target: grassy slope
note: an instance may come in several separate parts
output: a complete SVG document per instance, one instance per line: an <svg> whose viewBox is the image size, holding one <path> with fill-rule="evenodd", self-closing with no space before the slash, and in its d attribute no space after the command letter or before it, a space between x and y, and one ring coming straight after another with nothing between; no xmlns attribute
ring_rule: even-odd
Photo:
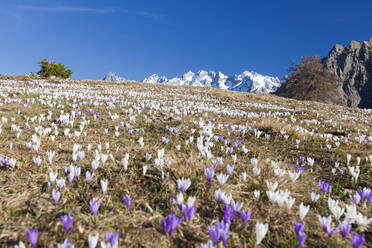
<svg viewBox="0 0 372 248"><path fill-rule="evenodd" d="M204 168L211 166L211 161L199 155L195 139L203 132L197 122L212 120L217 125L212 134L222 135L234 142L239 138L249 151L246 155L239 148L236 153L239 159L234 163L230 155L220 149L222 143L215 142L212 152L215 157L223 157L224 165L215 165L217 173L224 172L227 164L234 165L235 169L223 190L232 194L234 199L244 203L244 209L250 209L253 217L244 228L238 216L233 222L228 247L253 247L255 240L254 226L257 220L269 224L269 232L262 244L266 247L288 247L296 242L292 221L299 222L298 207L300 202L312 206L305 220L305 232L308 237L306 243L308 247L351 247L349 241L343 241L340 235L329 238L323 233L316 215L329 216L327 200L322 198L315 204L311 204L310 195L312 191L319 192L318 179L330 181L333 188L332 198L340 200L342 206L352 203L348 194L362 187L372 187L371 166L364 158L372 153L372 145L367 143L360 144L353 139L362 134L371 135L371 112L309 102L302 102L272 96L185 87L152 86L143 84L100 85L99 83L75 82L66 85L52 84L43 87L44 94L33 90L42 86L20 81L7 87L2 83L3 93L10 93L8 97L1 96L0 117L8 117L8 123L2 123L0 155L18 159L15 170L0 170L0 247L12 246L20 240L27 241L27 227L39 227L40 247L53 247L67 237L77 247L86 247L89 233L100 233L100 240L104 240L104 230L121 230L120 247L193 247L209 240L208 227L223 217L223 207L215 202L213 194L218 187L216 178L209 185L204 176ZM47 89L62 87L64 92L82 92L80 102L89 101L85 95L108 97L101 103L113 96L125 98L113 107L80 105L82 114L88 109L101 113L95 121L88 113L86 118L91 121L84 129L88 135L69 139L63 135L64 126L59 125L59 134L52 143L50 135L41 138L41 146L38 152L26 150L25 142L29 142L36 126L48 127L60 114L59 104L65 105L65 113L75 109L73 98L57 97L50 102L57 102L55 108L42 103L31 103L29 109L18 103L5 103L5 99L42 99L47 101ZM183 221L171 238L164 233L159 221L176 209L171 200L177 193L176 180L182 177L191 178L192 184L186 195L196 196L197 213L190 223ZM62 167L70 165L72 149L74 143L82 144L87 157L75 164L82 168L81 178L62 190L61 199L55 207L51 198L51 187L47 186L49 169L58 170L58 178L62 177ZM127 129L123 127L118 138L114 137L115 125L129 122L128 110L134 101L140 103L147 99L168 101L161 107L178 107L194 106L195 114L180 119L171 111L142 109L142 111L131 113L137 118L132 128L141 130L130 135ZM312 173L308 168L293 185L287 174L278 180L275 176L269 160L278 161L281 168L296 171L292 161L299 160L299 156L311 156L316 160ZM270 203L266 195L266 180L279 182L279 189L288 189L296 201L290 213ZM102 144L102 153L114 155L115 161L108 159L105 165L101 165L90 185L85 182L85 172L90 169L97 144ZM261 117L233 117L208 111L197 111L199 104L204 102L222 109L226 108L235 109L261 114ZM351 183L351 177L346 168L346 156L349 152L352 156L351 164L355 165L357 156L362 157L360 178L357 184ZM348 137L349 143L342 142L337 149L334 141L313 135L303 134L297 127L302 127L320 134L331 133ZM164 147L160 140L162 136L169 138L169 144L165 146L165 167L161 169L154 165L157 150ZM53 113L51 121L30 122L32 130L27 132L24 115L33 116L48 115L48 110ZM245 133L237 131L235 136L231 130L217 128L218 123L225 124L247 125L252 130ZM69 234L65 234L59 217L68 212L74 216L74 222ZM102 199L102 204L98 216L93 218L88 205L89 198ZM254 177L249 162L250 158L258 158L262 171L259 177ZM130 194L134 209L131 213L126 209L121 199L124 194ZM172 135L164 133L164 127L180 127L180 123L187 127ZM120 162L126 152L130 153L129 170L125 172ZM40 171L35 167L31 159L39 154L44 159ZM49 149L56 151L52 167L48 167L46 153ZM99 182L100 178L109 180L108 192L103 196ZM334 162L340 162L344 175L330 173ZM290 109L292 111L255 106L250 103L270 104ZM19 139L11 128L11 117L14 123L23 129ZM371 218L372 207L370 203L366 208L358 207L358 211ZM70 130L78 130L82 119L79 114ZM260 190L262 198L257 202L252 198L254 189ZM192 135L191 129L195 129L194 142L186 146L185 141ZM371 227L366 233L367 246L372 244ZM259 139L254 136L254 127L264 132ZM119 119L113 122L108 113L118 113ZM240 175L243 171L247 172L247 181L243 182ZM141 168L148 164L147 174L143 177ZM153 155L149 163L145 159L146 152ZM317 120L320 124L307 124L306 120ZM142 136L145 144L142 148L137 141ZM285 130L290 137L286 140L280 130ZM161 170L166 174L165 180L161 180ZM177 152L175 145L181 145L181 152ZM294 143L297 138L301 140L299 147ZM91 152L87 151L87 144L92 144ZM30 92L23 91L17 87L26 87ZM110 147L106 151L105 142L110 142ZM263 134L271 134L267 141ZM142 93L153 93L149 97ZM331 143L331 150L325 147ZM286 111L291 115L282 116Z"/></svg>

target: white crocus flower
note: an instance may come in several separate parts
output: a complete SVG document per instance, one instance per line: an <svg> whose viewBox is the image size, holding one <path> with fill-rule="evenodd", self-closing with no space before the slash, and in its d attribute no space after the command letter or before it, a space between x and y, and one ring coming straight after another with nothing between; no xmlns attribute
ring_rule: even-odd
<svg viewBox="0 0 372 248"><path fill-rule="evenodd" d="M261 169L262 168L253 167L252 170L255 177L258 177L260 175Z"/></svg>
<svg viewBox="0 0 372 248"><path fill-rule="evenodd" d="M301 174L301 172L296 172L298 173L294 172L288 171L288 174L293 184L300 176Z"/></svg>
<svg viewBox="0 0 372 248"><path fill-rule="evenodd" d="M128 160L125 156L121 161L122 164L124 168L124 171L127 171L128 167Z"/></svg>
<svg viewBox="0 0 372 248"><path fill-rule="evenodd" d="M264 224L260 222L257 222L255 227L256 231L256 245L259 245L267 233L268 231L268 224L266 223Z"/></svg>
<svg viewBox="0 0 372 248"><path fill-rule="evenodd" d="M16 159L15 158L11 158L10 160L9 158L9 165L11 169L11 170L15 170L14 169L16 165Z"/></svg>
<svg viewBox="0 0 372 248"><path fill-rule="evenodd" d="M108 182L107 178L106 180L102 180L102 178L100 181L101 187L103 194L105 194L107 190Z"/></svg>
<svg viewBox="0 0 372 248"><path fill-rule="evenodd" d="M357 214L357 209L355 205L355 204L348 205L348 204L346 205L345 220L346 220L352 223L354 223L357 218L358 212Z"/></svg>
<svg viewBox="0 0 372 248"><path fill-rule="evenodd" d="M351 154L347 154L347 165L349 165L351 158Z"/></svg>
<svg viewBox="0 0 372 248"><path fill-rule="evenodd" d="M180 179L177 179L177 186L178 190L184 193L191 185L191 180L188 178L184 178Z"/></svg>
<svg viewBox="0 0 372 248"><path fill-rule="evenodd" d="M182 206L182 205L184 201L183 193L179 192L176 197L176 201L178 205Z"/></svg>
<svg viewBox="0 0 372 248"><path fill-rule="evenodd" d="M331 199L333 198L329 198L328 201L328 206L330 210L334 216L336 220L339 220L340 218L344 213L345 209L340 207L338 204L340 203L336 200Z"/></svg>
<svg viewBox="0 0 372 248"><path fill-rule="evenodd" d="M108 154L101 154L101 159L102 165L104 165L108 158Z"/></svg>
<svg viewBox="0 0 372 248"><path fill-rule="evenodd" d="M269 190L270 191L274 191L276 190L278 186L278 182L276 181L273 183L267 180L266 179L266 184Z"/></svg>
<svg viewBox="0 0 372 248"><path fill-rule="evenodd" d="M260 191L258 190L254 190L254 192L253 193L256 200L259 200L260 196Z"/></svg>
<svg viewBox="0 0 372 248"><path fill-rule="evenodd" d="M228 175L221 173L219 173L216 177L218 182L221 187L225 184L229 177Z"/></svg>
<svg viewBox="0 0 372 248"><path fill-rule="evenodd" d="M369 218L360 213L358 213L355 220L358 226L358 229L362 232L363 232L368 229L368 225L372 222L372 218Z"/></svg>
<svg viewBox="0 0 372 248"><path fill-rule="evenodd" d="M308 206L304 205L301 201L299 209L299 216L301 221L303 221L308 212L310 208L310 206L306 205Z"/></svg>
<svg viewBox="0 0 372 248"><path fill-rule="evenodd" d="M189 196L187 200L187 205L191 207L192 206L194 206L196 198L192 196Z"/></svg>
<svg viewBox="0 0 372 248"><path fill-rule="evenodd" d="M64 178L60 178L62 179L56 179L56 184L59 189L62 189L64 186L65 188L66 182Z"/></svg>
<svg viewBox="0 0 372 248"><path fill-rule="evenodd" d="M53 184L55 182L58 175L58 172L56 172L50 171L49 174L50 183Z"/></svg>
<svg viewBox="0 0 372 248"><path fill-rule="evenodd" d="M88 239L88 244L89 248L96 248L99 238L99 234L98 233L95 235L89 234Z"/></svg>
<svg viewBox="0 0 372 248"><path fill-rule="evenodd" d="M295 201L295 198L291 197L288 197L286 201L287 210L289 213Z"/></svg>
<svg viewBox="0 0 372 248"><path fill-rule="evenodd" d="M241 178L243 182L245 182L247 177L247 173L246 172L242 172L241 174Z"/></svg>
<svg viewBox="0 0 372 248"><path fill-rule="evenodd" d="M313 203L317 202L320 196L320 195L314 192L311 192L311 199Z"/></svg>
<svg viewBox="0 0 372 248"><path fill-rule="evenodd" d="M19 243L15 245L15 248L26 248L23 242L21 240Z"/></svg>
<svg viewBox="0 0 372 248"><path fill-rule="evenodd" d="M356 183L358 179L360 173L360 169L359 166L354 167L350 167L348 166L349 173L351 174L354 182Z"/></svg>

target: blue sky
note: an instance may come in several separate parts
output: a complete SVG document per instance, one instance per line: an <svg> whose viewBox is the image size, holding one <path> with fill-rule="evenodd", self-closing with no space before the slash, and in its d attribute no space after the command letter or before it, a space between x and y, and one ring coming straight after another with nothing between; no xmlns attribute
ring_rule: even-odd
<svg viewBox="0 0 372 248"><path fill-rule="evenodd" d="M325 56L335 43L347 45L350 40L369 40L372 35L371 17L372 1L320 1L316 0L308 1L246 1L231 0L227 1L187 0L99 0L0 0L0 74L22 74L38 71L37 61L45 58L63 63L73 70L73 79L101 79L109 70L129 79L140 80L154 73L170 77L179 76L189 70L217 70L229 75L238 74L245 70L253 70L262 74L283 77L291 61L298 60L305 54Z"/></svg>

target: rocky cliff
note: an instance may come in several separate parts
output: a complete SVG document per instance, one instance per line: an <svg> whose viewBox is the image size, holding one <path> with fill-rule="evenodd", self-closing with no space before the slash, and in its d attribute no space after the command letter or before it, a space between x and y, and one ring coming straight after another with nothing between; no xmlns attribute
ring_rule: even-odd
<svg viewBox="0 0 372 248"><path fill-rule="evenodd" d="M335 45L329 53L327 57L323 58L322 62L325 68L339 77L341 81L343 90L346 94L347 105L351 107L372 108L372 37L370 41L356 42L358 41L351 41L348 47L340 45Z"/></svg>

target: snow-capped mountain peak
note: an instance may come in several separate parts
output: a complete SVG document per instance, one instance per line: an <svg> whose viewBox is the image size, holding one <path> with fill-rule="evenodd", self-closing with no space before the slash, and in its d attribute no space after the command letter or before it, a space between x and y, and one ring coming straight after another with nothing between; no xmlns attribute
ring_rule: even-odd
<svg viewBox="0 0 372 248"><path fill-rule="evenodd" d="M103 80L105 81L114 82L119 82L128 81L124 78L120 77L116 75L114 75L116 74L112 72L108 72L104 78Z"/></svg>
<svg viewBox="0 0 372 248"><path fill-rule="evenodd" d="M253 71L245 71L242 73L237 75L231 76L224 75L223 73L219 72L201 70L195 73L191 71L186 72L182 77L176 77L168 79L164 76L160 76L156 74L144 79L144 83L158 83L172 85L186 85L204 87L209 87L230 90L247 92L262 93L271 93L276 91L276 90L281 84L280 80L277 77L265 76Z"/></svg>

